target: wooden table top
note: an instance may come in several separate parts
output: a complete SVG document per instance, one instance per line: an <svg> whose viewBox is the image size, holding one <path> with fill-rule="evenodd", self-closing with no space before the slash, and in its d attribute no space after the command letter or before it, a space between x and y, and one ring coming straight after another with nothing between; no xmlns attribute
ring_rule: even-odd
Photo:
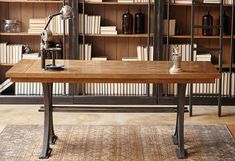
<svg viewBox="0 0 235 161"><path fill-rule="evenodd" d="M169 70L172 64L170 61L92 61L70 60L56 60L56 64L64 64L65 69L61 71L48 71L41 69L41 60L22 60L16 64L8 71L7 70L6 76L11 78L12 81L19 82L66 82L73 83L92 82L103 83L107 82L114 83L126 83L130 82L137 83L211 83L215 82L215 78L219 78L220 75L216 68L209 62L182 62L182 67L183 71L179 73L175 74L171 74Z"/></svg>

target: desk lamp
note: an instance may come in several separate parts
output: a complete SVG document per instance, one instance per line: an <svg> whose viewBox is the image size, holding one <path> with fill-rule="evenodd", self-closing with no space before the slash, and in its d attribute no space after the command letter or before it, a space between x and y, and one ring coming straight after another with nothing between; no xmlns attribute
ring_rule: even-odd
<svg viewBox="0 0 235 161"><path fill-rule="evenodd" d="M59 51L61 51L61 48L49 48L48 46L48 42L52 40L52 34L51 30L47 29L47 28L51 21L55 16L59 16L60 15L63 20L70 19L74 17L74 15L72 7L68 6L69 5L64 5L59 12L50 16L49 15L49 19L46 24L41 34L41 41L40 45L41 55L41 68L47 70L62 70L64 69L64 65L56 65L55 62L56 53ZM49 51L52 55L52 64L45 64L46 56L46 55ZM63 33L63 36L65 36L65 33ZM64 42L63 45L64 47Z"/></svg>

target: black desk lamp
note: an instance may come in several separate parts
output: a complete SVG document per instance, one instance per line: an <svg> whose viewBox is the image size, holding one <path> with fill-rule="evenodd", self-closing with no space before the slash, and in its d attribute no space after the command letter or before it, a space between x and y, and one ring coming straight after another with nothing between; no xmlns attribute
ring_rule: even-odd
<svg viewBox="0 0 235 161"><path fill-rule="evenodd" d="M50 16L49 15L49 19L41 34L41 41L40 45L41 55L41 68L45 69L46 70L62 70L64 69L64 65L57 65L55 64L56 54L59 51L61 51L61 48L49 48L48 46L48 42L52 40L52 32L48 29L47 28L51 21L55 16L59 16L60 15L63 20L70 19L74 17L74 15L72 7L68 6L69 5L64 5L59 12ZM46 56L46 55L49 51L52 55L52 64L45 64ZM63 36L65 36L65 33L63 33ZM64 23L63 24L64 26Z"/></svg>

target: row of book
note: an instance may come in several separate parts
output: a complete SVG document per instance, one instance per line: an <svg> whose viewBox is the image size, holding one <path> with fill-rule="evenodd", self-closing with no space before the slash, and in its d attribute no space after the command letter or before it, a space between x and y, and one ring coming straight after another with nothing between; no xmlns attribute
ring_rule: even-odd
<svg viewBox="0 0 235 161"><path fill-rule="evenodd" d="M217 78L215 83L197 83L193 84L192 89L193 87L193 94L202 94L211 95L218 94L219 86L219 81ZM177 96L177 84L166 84L168 85L163 85L163 95L172 96ZM190 88L189 84L187 84L186 89L186 96L189 96L190 92ZM223 91L222 94L223 95L224 95Z"/></svg>
<svg viewBox="0 0 235 161"><path fill-rule="evenodd" d="M88 95L98 95L117 96L136 96L153 95L153 84L139 83L86 83L85 86L85 94ZM148 48L145 46L137 46L137 53L136 57L126 57L122 58L122 61L152 61L153 59L153 46L150 46L149 49L149 53L147 52ZM106 56L101 59L101 57L98 59L98 57L92 57L91 60L104 60L103 61L107 60Z"/></svg>
<svg viewBox="0 0 235 161"><path fill-rule="evenodd" d="M147 88L148 88L147 84L135 83L86 83L85 86L85 94L88 95L95 95L100 96L98 95L113 96L140 96L147 95Z"/></svg>
<svg viewBox="0 0 235 161"><path fill-rule="evenodd" d="M84 44L79 44L79 48L78 46L79 50L79 53L81 53L80 56L81 54L81 59L84 60L91 60L91 51L92 53L91 48L91 44L89 44L85 43L87 44L82 45Z"/></svg>
<svg viewBox="0 0 235 161"><path fill-rule="evenodd" d="M136 59L135 57L131 59L127 57L128 58L122 58L122 61L153 61L154 57L154 53L153 46L149 46L149 48L146 46L137 46L137 55ZM144 83L131 83L129 86L134 89L133 92L129 93L125 93L123 94L130 95L136 95L141 96L148 95L152 96L153 94L153 85L152 83L148 84ZM128 91L128 84L124 84L123 90L126 91Z"/></svg>
<svg viewBox="0 0 235 161"><path fill-rule="evenodd" d="M193 89L192 90L193 94L198 94L215 95L219 93L219 79L217 79L216 78L215 83L194 83L192 86ZM235 96L235 75L234 71L230 76L230 73L228 72L222 72L222 89L221 94L222 96L226 96L230 95L230 93L229 89L231 89L231 96ZM166 95L172 95L176 96L177 94L177 84L169 84L163 86L163 94ZM188 96L190 92L189 84L188 86L187 84L186 92L186 96ZM230 82L231 79L231 84Z"/></svg>
<svg viewBox="0 0 235 161"><path fill-rule="evenodd" d="M95 95L118 96L135 96L152 95L152 91L153 87L147 84L139 83L85 83L85 95ZM15 82L15 95L42 95L43 93L41 83ZM193 94L204 94L213 95L219 93L219 79L216 79L215 83L194 83L192 87L193 87ZM228 96L231 92L231 96L235 96L235 73L230 74L229 72L222 72L222 93L221 91L222 96ZM69 83L53 83L53 95L69 95ZM177 95L177 84L169 84L163 86L163 95L169 95L167 96ZM14 83L9 80L11 79L7 79L2 83L0 85L0 93ZM186 92L186 96L188 96L190 92L189 84L187 85ZM231 84L230 82L231 79Z"/></svg>
<svg viewBox="0 0 235 161"><path fill-rule="evenodd" d="M203 0L203 3L217 3L217 4L222 2L220 1L222 0ZM223 0L223 4L232 4L233 2L233 0Z"/></svg>
<svg viewBox="0 0 235 161"><path fill-rule="evenodd" d="M13 83L10 79L6 79L5 81L0 84L0 93L1 93L13 84ZM24 59L39 59L39 53L34 53L30 54L23 54L22 57ZM11 62L10 64L12 64Z"/></svg>
<svg viewBox="0 0 235 161"><path fill-rule="evenodd" d="M43 95L43 91L41 83L29 82L15 82L15 95ZM53 95L68 95L69 93L69 83L54 83L53 86L53 91L52 89ZM0 84L0 93L1 93L13 84L13 83L10 79L6 79L5 81Z"/></svg>
<svg viewBox="0 0 235 161"><path fill-rule="evenodd" d="M148 0L117 0L118 3L141 3L148 2ZM101 0L85 0L85 2L91 2L100 3L103 1ZM154 2L154 0L150 0L150 2Z"/></svg>
<svg viewBox="0 0 235 161"><path fill-rule="evenodd" d="M179 49L179 53L181 53L182 59L182 61L191 61L191 48L191 44L169 44L168 53L167 50L167 45L164 45L163 48L163 53L165 53L166 57L167 60L171 60L171 57L173 53L173 48L174 48L178 47ZM210 61L210 63L212 59L212 55L209 53L200 53L200 54L195 50L193 53L193 58L192 60L195 61ZM194 44L194 48L198 47L197 46L197 44Z"/></svg>
<svg viewBox="0 0 235 161"><path fill-rule="evenodd" d="M60 16L55 16L51 21L48 27L52 32L54 34L63 34L64 29L65 27L65 34L68 34L69 32L69 20L65 20L65 26L63 25L63 21ZM28 33L31 34L41 34L48 20L48 18L33 18L29 19L29 26Z"/></svg>
<svg viewBox="0 0 235 161"><path fill-rule="evenodd" d="M14 64L18 62L20 60L21 60L23 49L23 45L21 44L14 44L0 43L0 63L3 64Z"/></svg>
<svg viewBox="0 0 235 161"><path fill-rule="evenodd" d="M85 14L83 18L83 14L78 14L79 21L80 23L78 25L78 29L79 33L83 33L83 28L85 33L86 34L100 34L100 30L101 16L92 16Z"/></svg>
<svg viewBox="0 0 235 161"><path fill-rule="evenodd" d="M25 82L16 82L15 85L15 95L42 95L43 93L43 91L41 83ZM53 95L68 95L69 93L69 83L53 83L53 91L52 89Z"/></svg>
<svg viewBox="0 0 235 161"><path fill-rule="evenodd" d="M229 72L222 72L222 76L221 78L222 84L221 95L224 96L228 96L231 89L231 95L234 96L235 96L235 73L230 74ZM199 94L203 93L208 94L218 94L219 92L219 79L216 79L215 83L199 83L193 84L193 93ZM231 78L231 84L229 83L230 81Z"/></svg>
<svg viewBox="0 0 235 161"><path fill-rule="evenodd" d="M118 0L118 3L146 3L150 1L150 2L154 2L154 0Z"/></svg>
<svg viewBox="0 0 235 161"><path fill-rule="evenodd" d="M192 4L192 0L169 0L172 2L170 3L183 4ZM221 0L203 0L199 2L207 3L212 3L217 4L221 3ZM233 0L223 0L223 4L232 4L233 2ZM194 1L198 2L197 0Z"/></svg>
<svg viewBox="0 0 235 161"><path fill-rule="evenodd" d="M181 53L182 59L182 61L191 61L191 44L187 43L185 44L169 44L168 48L167 49L167 45L163 45L163 52L165 56L166 60L172 60L173 48L177 48L176 47L179 49L179 53ZM196 61L197 56L197 52L196 49L193 53L192 58L193 56L192 60L195 61ZM194 48L198 47L197 46L197 44L194 44Z"/></svg>
<svg viewBox="0 0 235 161"><path fill-rule="evenodd" d="M51 30L53 34L63 34L64 29L65 30L65 34L68 34L69 32L69 22L68 18L67 20L65 20L64 19L65 23L63 26L63 20L61 18L62 17L58 16L53 19L52 20L49 25L49 29Z"/></svg>
<svg viewBox="0 0 235 161"><path fill-rule="evenodd" d="M146 46L137 46L137 61L153 61L154 55L153 46L149 46L149 54L148 51L148 47Z"/></svg>

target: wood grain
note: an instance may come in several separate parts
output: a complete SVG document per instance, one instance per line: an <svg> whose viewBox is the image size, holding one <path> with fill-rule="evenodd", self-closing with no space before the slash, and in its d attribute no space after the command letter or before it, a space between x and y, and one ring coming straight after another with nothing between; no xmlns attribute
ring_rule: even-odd
<svg viewBox="0 0 235 161"><path fill-rule="evenodd" d="M11 77L12 81L33 82L64 82L75 83L94 82L101 83L99 82L107 83L105 82L120 83L163 83L213 83L215 79L220 77L219 73L210 62L182 62L182 66L183 72L175 74L170 74L169 70L171 66L171 61L138 61L134 62L118 61L90 61L68 60L58 60L57 63L65 65L65 70L61 71L46 71L40 68L41 63L40 60L22 60L12 67L6 74L7 77Z"/></svg>

